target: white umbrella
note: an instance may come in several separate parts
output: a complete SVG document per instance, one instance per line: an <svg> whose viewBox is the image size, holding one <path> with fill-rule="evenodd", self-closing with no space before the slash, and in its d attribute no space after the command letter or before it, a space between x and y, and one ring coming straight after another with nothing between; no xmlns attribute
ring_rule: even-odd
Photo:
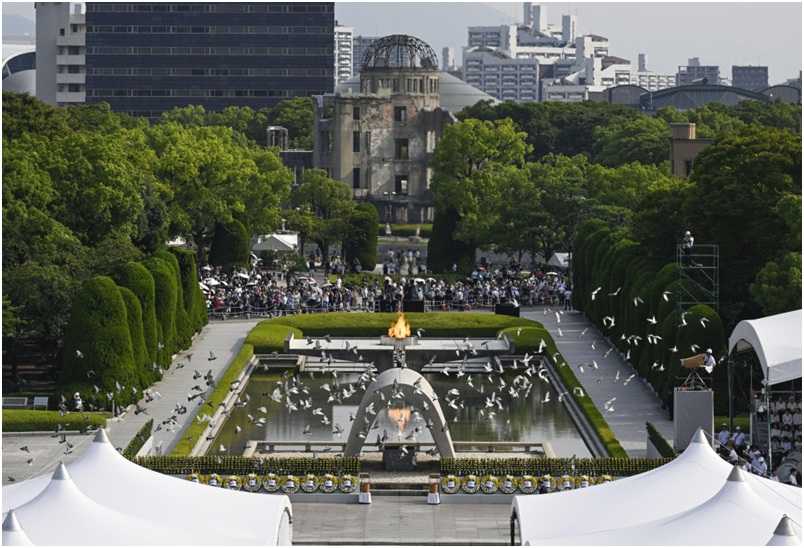
<svg viewBox="0 0 804 548"><path fill-rule="evenodd" d="M247 274L242 272L238 272L236 275L241 278L244 279L248 279L251 277Z"/></svg>
<svg viewBox="0 0 804 548"><path fill-rule="evenodd" d="M209 291L209 287L207 287L204 283L200 282L199 281L199 286L202 290L207 291Z"/></svg>
<svg viewBox="0 0 804 548"><path fill-rule="evenodd" d="M221 282L213 278L209 278L203 281L208 286L213 287L219 285L221 285Z"/></svg>
<svg viewBox="0 0 804 548"><path fill-rule="evenodd" d="M206 265L202 267L202 270L209 271L213 270L212 266Z"/></svg>

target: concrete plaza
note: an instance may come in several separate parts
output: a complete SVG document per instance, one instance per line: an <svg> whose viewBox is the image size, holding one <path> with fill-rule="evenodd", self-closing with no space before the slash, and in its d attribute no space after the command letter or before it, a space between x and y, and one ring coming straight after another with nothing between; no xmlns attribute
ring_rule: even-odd
<svg viewBox="0 0 804 548"><path fill-rule="evenodd" d="M559 323L554 312L560 308L556 307L545 315L546 307L538 307L522 311L522 317L542 323L552 336L559 350L573 370L587 395L592 399L611 427L622 446L631 457L644 457L646 453L646 422L651 422L664 437L671 442L673 438L673 425L666 410L662 409L661 402L648 385L636 376L626 385L625 380L637 371L620 356L616 348L604 357L611 346L605 341L602 333L579 311L564 312ZM604 411L604 402L616 397L613 413ZM588 366L593 360L599 365L598 370ZM584 374L580 373L577 365L584 365ZM592 342L597 341L593 350ZM579 336L586 330L584 337Z"/></svg>
<svg viewBox="0 0 804 548"><path fill-rule="evenodd" d="M437 506L427 505L425 496L374 496L371 505L297 502L293 503L294 523L294 544L331 544L354 545L358 544L461 545L508 545L510 533L510 504L496 503L443 503ZM480 502L483 495L477 495Z"/></svg>

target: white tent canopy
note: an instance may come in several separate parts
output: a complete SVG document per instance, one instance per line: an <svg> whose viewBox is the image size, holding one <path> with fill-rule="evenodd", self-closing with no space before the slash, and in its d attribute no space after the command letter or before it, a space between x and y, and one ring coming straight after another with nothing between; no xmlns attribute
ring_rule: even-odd
<svg viewBox="0 0 804 548"><path fill-rule="evenodd" d="M2 531L2 545L7 546L26 546L33 545L21 527L15 515L14 511L10 511L3 520Z"/></svg>
<svg viewBox="0 0 804 548"><path fill-rule="evenodd" d="M288 545L291 540L291 506L287 496L246 493L211 487L160 474L139 466L120 455L108 440L104 431L100 429L95 439L78 459L66 467L77 490L94 504L155 526L176 524L184 530L179 543L168 537L162 538L154 537L149 544ZM51 481L49 477L43 475L2 488L3 513L20 508L46 490ZM17 516L21 526L35 544L41 543L18 509ZM105 544L140 544L132 539L106 539ZM78 544L92 544L77 537ZM66 544L64 540L50 544Z"/></svg>
<svg viewBox="0 0 804 548"><path fill-rule="evenodd" d="M511 507L519 522L522 544L539 545L563 544L565 538L576 537L576 544L611 544L607 540L599 543L592 538L579 540L578 538L642 525L676 516L705 503L723 488L732 467L717 455L699 430L685 451L675 459L665 465L647 472L590 488L543 495L516 496ZM759 499L779 512L763 543L769 540L782 515L797 516L801 514L801 490L753 475L747 474L744 479Z"/></svg>
<svg viewBox="0 0 804 548"><path fill-rule="evenodd" d="M273 234L260 235L255 238L252 247L252 252L269 251L295 251L298 247L298 234L294 233L271 233Z"/></svg>
<svg viewBox="0 0 804 548"><path fill-rule="evenodd" d="M569 267L569 263L571 259L571 253L567 252L554 252L549 260L547 264L554 267L563 269L567 269Z"/></svg>
<svg viewBox="0 0 804 548"><path fill-rule="evenodd" d="M729 352L747 350L752 348L758 357L767 385L774 385L802 377L802 353L801 324L802 310L789 312L752 320L744 320L738 323L729 338Z"/></svg>

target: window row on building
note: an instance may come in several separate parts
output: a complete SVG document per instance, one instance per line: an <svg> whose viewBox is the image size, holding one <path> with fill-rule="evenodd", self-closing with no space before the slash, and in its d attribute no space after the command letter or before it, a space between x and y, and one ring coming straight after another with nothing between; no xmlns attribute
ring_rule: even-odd
<svg viewBox="0 0 804 548"><path fill-rule="evenodd" d="M221 68L213 67L91 67L87 69L87 74L99 76L174 76L178 77L197 76L243 77L266 76L326 77L333 76L334 68L287 68L245 67L241 68L233 67Z"/></svg>
<svg viewBox="0 0 804 548"><path fill-rule="evenodd" d="M333 3L302 3L296 4L266 3L179 3L175 4L167 3L145 3L89 2L85 11L94 13L111 12L128 12L199 13L331 13L334 8Z"/></svg>
<svg viewBox="0 0 804 548"><path fill-rule="evenodd" d="M272 34L331 34L333 29L321 26L272 26L260 25L254 26L232 25L122 25L87 25L87 33L125 33L148 34Z"/></svg>
<svg viewBox="0 0 804 548"><path fill-rule="evenodd" d="M87 92L89 97L289 97L304 96L310 90L303 90L281 89L277 90L253 89L129 89L96 88ZM326 93L322 90L313 93L318 94Z"/></svg>
<svg viewBox="0 0 804 548"><path fill-rule="evenodd" d="M97 46L86 48L88 55L157 55L190 56L216 55L231 56L256 56L273 55L308 56L324 56L333 54L333 47L306 48L296 47L161 47L128 47Z"/></svg>

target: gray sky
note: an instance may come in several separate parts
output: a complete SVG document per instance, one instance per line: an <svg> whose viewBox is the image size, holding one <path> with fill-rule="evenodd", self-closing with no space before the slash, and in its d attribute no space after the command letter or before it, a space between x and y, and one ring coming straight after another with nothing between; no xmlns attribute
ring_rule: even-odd
<svg viewBox="0 0 804 548"><path fill-rule="evenodd" d="M797 3L592 3L559 2L547 4L549 22L559 24L561 14L570 12L578 17L578 33L594 33L609 37L611 54L630 59L635 63L639 52L648 53L648 69L671 74L690 57L699 57L702 63L720 65L722 77L730 77L732 64L769 65L770 83L778 83L797 76L802 67L802 4ZM461 48L466 43L466 27L473 25L494 25L521 21L522 4L485 2L467 3L365 3L337 2L336 17L342 25L354 26L357 34L372 35L403 33L416 35L430 44L440 56L442 46L454 47L459 61ZM33 3L2 3L3 14L21 15L33 21ZM4 24L4 33L14 33L13 29Z"/></svg>

